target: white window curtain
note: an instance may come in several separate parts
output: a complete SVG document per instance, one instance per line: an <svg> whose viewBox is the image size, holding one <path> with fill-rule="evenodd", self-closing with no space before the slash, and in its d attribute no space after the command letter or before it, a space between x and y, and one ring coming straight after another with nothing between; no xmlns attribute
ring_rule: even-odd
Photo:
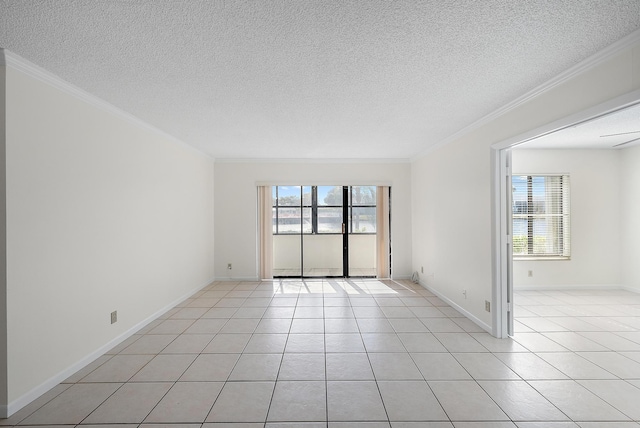
<svg viewBox="0 0 640 428"><path fill-rule="evenodd" d="M259 222L259 239L260 243L259 248L259 274L261 279L273 279L273 274L272 270L273 262L273 216L272 211L273 207L272 196L272 186L258 186L258 200Z"/></svg>
<svg viewBox="0 0 640 428"><path fill-rule="evenodd" d="M377 224L376 231L376 274L377 278L390 278L390 258L389 209L389 186L377 186L376 219Z"/></svg>

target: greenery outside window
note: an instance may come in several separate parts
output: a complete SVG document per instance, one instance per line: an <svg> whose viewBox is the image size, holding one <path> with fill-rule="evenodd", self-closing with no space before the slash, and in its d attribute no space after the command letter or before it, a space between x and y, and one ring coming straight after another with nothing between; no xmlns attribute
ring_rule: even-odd
<svg viewBox="0 0 640 428"><path fill-rule="evenodd" d="M311 199L309 186L274 186L272 189L272 195L274 203L273 208L273 233L290 234L311 233L311 214L309 206Z"/></svg>
<svg viewBox="0 0 640 428"><path fill-rule="evenodd" d="M349 186L350 193L349 196L349 211L350 217L349 232L353 234L361 234L376 233L377 221L376 217L377 211L376 205L377 197L377 186Z"/></svg>
<svg viewBox="0 0 640 428"><path fill-rule="evenodd" d="M568 259L570 255L570 208L569 175L513 175L512 180L512 211L513 223L512 234L514 259Z"/></svg>
<svg viewBox="0 0 640 428"><path fill-rule="evenodd" d="M341 234L343 219L343 192L348 192L348 208L349 218L343 221L348 224L348 231L352 234L376 234L376 186L273 186L272 190L273 206L273 234Z"/></svg>

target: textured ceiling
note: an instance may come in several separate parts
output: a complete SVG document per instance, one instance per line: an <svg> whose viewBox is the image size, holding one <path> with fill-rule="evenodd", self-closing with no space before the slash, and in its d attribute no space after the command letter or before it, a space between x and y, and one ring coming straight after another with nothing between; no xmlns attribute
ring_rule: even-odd
<svg viewBox="0 0 640 428"><path fill-rule="evenodd" d="M217 158L409 158L448 137L640 27L640 0L434 0L430 1L346 0L233 1L187 0L0 0L0 47L5 48L189 144Z"/></svg>

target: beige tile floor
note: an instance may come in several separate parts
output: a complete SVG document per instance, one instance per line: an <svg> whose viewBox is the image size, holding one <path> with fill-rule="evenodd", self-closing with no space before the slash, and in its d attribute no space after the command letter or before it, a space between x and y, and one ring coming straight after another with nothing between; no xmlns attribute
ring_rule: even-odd
<svg viewBox="0 0 640 428"><path fill-rule="evenodd" d="M201 427L256 427L487 428L570 428L640 428L640 295L622 291L520 292L516 297L518 320L514 339L496 340L426 290L409 282L365 280L292 280L256 283L229 282L213 283L7 420L0 421L4 425L36 426Z"/></svg>

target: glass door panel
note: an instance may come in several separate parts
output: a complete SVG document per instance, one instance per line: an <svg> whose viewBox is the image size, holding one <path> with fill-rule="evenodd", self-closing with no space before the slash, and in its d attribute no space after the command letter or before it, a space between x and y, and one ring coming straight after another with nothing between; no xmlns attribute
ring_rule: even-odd
<svg viewBox="0 0 640 428"><path fill-rule="evenodd" d="M349 237L349 277L376 277L376 234L351 234Z"/></svg>
<svg viewBox="0 0 640 428"><path fill-rule="evenodd" d="M305 235L303 239L303 249L304 277L314 277L343 276L343 262L342 239L342 234L313 234L311 235Z"/></svg>
<svg viewBox="0 0 640 428"><path fill-rule="evenodd" d="M302 272L301 268L301 258L300 256L302 248L300 235L284 234L273 235L273 277L300 277Z"/></svg>
<svg viewBox="0 0 640 428"><path fill-rule="evenodd" d="M312 191L312 211L312 233L303 235L303 257L304 277L310 277L343 276L343 237L342 233L343 227L343 186L313 186Z"/></svg>
<svg viewBox="0 0 640 428"><path fill-rule="evenodd" d="M302 186L273 186L273 255L273 277L300 277L302 273L302 233L308 222L305 222L305 211L302 206Z"/></svg>
<svg viewBox="0 0 640 428"><path fill-rule="evenodd" d="M349 238L349 270L348 275L357 277L368 276L376 276L376 228L377 224L376 217L376 198L377 186L351 186L349 189Z"/></svg>

